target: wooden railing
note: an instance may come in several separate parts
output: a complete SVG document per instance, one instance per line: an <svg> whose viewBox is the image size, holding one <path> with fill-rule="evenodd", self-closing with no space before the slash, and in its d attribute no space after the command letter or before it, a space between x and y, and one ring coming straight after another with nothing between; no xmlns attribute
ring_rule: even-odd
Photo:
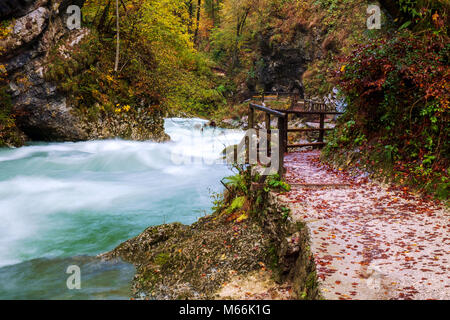
<svg viewBox="0 0 450 320"><path fill-rule="evenodd" d="M252 94L252 100L256 102L257 101L263 103L267 101L278 101L283 98L289 98L289 110L293 110L300 109L299 111L325 111L334 112L336 108L330 106L323 102L305 98L300 99L299 93L287 92L265 92L257 94L256 93Z"/></svg>
<svg viewBox="0 0 450 320"><path fill-rule="evenodd" d="M266 151L269 155L271 152L271 118L272 116L277 118L277 129L279 130L278 153L279 160L278 163L278 172L281 176L284 172L284 155L287 150L286 140L284 138L286 135L286 115L285 113L252 103L249 103L249 112L248 129L255 129L255 111L260 111L265 113L265 123L268 136L266 148Z"/></svg>
<svg viewBox="0 0 450 320"><path fill-rule="evenodd" d="M285 128L283 132L285 133L284 139L287 150L294 148L305 147L311 146L312 147L322 147L326 144L324 141L324 136L326 131L334 130L331 128L325 128L325 117L327 114L332 115L341 115L341 112L331 111L304 111L288 110L284 110L274 109L277 111L282 113L286 115L285 120ZM319 115L319 128L288 128L289 119L289 115L296 115L300 116L313 115ZM309 143L297 144L288 144L288 134L291 132L314 132L318 130L319 134L318 141Z"/></svg>
<svg viewBox="0 0 450 320"><path fill-rule="evenodd" d="M271 116L274 116L278 118L277 124L277 128L283 141L280 145L280 149L283 148L282 152L286 152L290 149L304 147L323 147L325 144L324 137L326 131L334 130L331 128L325 128L325 115L341 115L341 112L331 111L308 111L290 110L272 109L268 107L250 103L248 126L251 129L255 128L255 109L266 113L265 120L266 128L270 135L270 130ZM319 115L319 128L289 128L288 125L290 115L304 116L311 115ZM317 142L313 142L300 144L289 144L288 134L296 132L315 132L319 131L319 136Z"/></svg>
<svg viewBox="0 0 450 320"><path fill-rule="evenodd" d="M310 110L293 110L291 107L289 110L273 109L269 107L260 105L253 103L249 103L248 129L255 129L255 112L257 111L266 113L264 120L268 136L266 150L268 154L271 152L270 147L272 129L271 126L271 121L272 117L277 118L277 127L279 134L279 156L279 165L278 172L281 176L284 172L284 155L291 149L305 147L322 147L326 144L324 140L325 132L334 129L330 128L325 128L325 115L341 115L341 112L331 111L326 110L325 104L309 100L304 100L313 106ZM319 115L319 128L289 128L288 125L290 115L302 116L315 115ZM299 144L289 144L289 133L300 132L314 132L319 131L319 136L316 142L311 142ZM263 99L268 98L263 95Z"/></svg>
<svg viewBox="0 0 450 320"><path fill-rule="evenodd" d="M258 94L254 93L252 95L252 100L257 101L261 101L263 102L267 100L278 100L284 97L295 98L295 97L299 98L299 93L285 92L263 92Z"/></svg>

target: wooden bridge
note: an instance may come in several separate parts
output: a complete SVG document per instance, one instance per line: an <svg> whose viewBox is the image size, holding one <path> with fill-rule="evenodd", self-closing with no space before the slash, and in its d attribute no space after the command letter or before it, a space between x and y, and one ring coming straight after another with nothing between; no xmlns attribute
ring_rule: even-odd
<svg viewBox="0 0 450 320"><path fill-rule="evenodd" d="M299 99L297 94L289 93L274 93L270 94L264 93L259 96L253 96L253 101L249 105L248 129L255 129L255 112L261 112L265 113L265 126L270 137L271 131L271 121L273 117L277 119L277 124L275 129L278 129L279 135L279 166L278 171L281 175L284 171L284 155L292 149L306 147L320 148L326 145L324 140L325 132L334 129L325 128L325 115L341 115L343 112L337 112L335 108L331 109L324 103L306 99ZM289 128L289 117L293 116L301 117L310 116L318 116L319 128ZM289 144L289 133L294 133L297 132L319 132L319 136L317 141L313 142L294 144ZM265 101L270 101L279 100L284 97L290 98L291 102L289 108L285 110L281 109L271 108L265 105ZM267 145L267 153L270 153L270 138ZM257 100L261 101L261 105L256 103Z"/></svg>

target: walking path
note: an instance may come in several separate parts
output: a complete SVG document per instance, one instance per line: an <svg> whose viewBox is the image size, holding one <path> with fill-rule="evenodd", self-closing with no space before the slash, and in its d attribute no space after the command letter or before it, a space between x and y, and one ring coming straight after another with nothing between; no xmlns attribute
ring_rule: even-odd
<svg viewBox="0 0 450 320"><path fill-rule="evenodd" d="M279 196L280 200L290 206L293 219L306 222L311 235L311 249L315 258L318 277L321 283L321 293L325 299L450 299L450 212L441 204L423 199L410 193L407 189L385 186L369 181L365 178L351 178L343 171L331 169L319 161L319 150L288 154L285 159L287 181L293 186L291 192Z"/></svg>

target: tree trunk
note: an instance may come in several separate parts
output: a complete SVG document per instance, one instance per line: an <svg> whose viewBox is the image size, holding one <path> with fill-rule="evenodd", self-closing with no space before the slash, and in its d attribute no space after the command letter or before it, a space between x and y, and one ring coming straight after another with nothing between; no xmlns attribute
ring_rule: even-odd
<svg viewBox="0 0 450 320"><path fill-rule="evenodd" d="M198 0L197 9L197 15L196 28L194 38L194 43L197 44L198 40L198 36L200 20L201 16L201 5L202 1L200 0Z"/></svg>
<svg viewBox="0 0 450 320"><path fill-rule="evenodd" d="M119 0L116 0L116 19L117 37L116 55L115 62L115 69L114 69L116 73L118 72L119 64L120 46L120 32L119 13Z"/></svg>

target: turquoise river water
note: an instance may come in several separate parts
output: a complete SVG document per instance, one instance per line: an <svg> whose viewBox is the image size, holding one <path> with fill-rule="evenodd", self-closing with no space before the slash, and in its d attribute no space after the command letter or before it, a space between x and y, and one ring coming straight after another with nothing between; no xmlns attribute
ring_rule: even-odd
<svg viewBox="0 0 450 320"><path fill-rule="evenodd" d="M202 129L206 121L198 119L166 119L165 127L172 140L163 144L117 140L96 141L73 143L39 143L15 149L0 149L0 299L128 299L130 295L130 285L134 272L133 266L125 263L100 262L96 255L110 250L124 241L137 235L149 226L173 222L190 224L209 212L211 207L211 193L223 190L219 181L230 173L229 168L218 160L225 146L238 143L243 135L242 131L207 128ZM81 290L68 290L66 283L68 277L67 268L72 265L80 266Z"/></svg>

